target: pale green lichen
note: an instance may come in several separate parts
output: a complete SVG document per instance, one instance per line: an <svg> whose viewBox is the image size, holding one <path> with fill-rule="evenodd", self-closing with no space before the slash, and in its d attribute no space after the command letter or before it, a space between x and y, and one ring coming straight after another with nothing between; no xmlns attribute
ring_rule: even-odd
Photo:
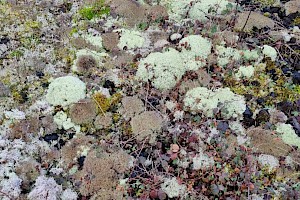
<svg viewBox="0 0 300 200"><path fill-rule="evenodd" d="M235 133L242 136L245 136L245 129L243 125L239 122L235 121L230 121L229 124L229 128Z"/></svg>
<svg viewBox="0 0 300 200"><path fill-rule="evenodd" d="M252 77L254 74L255 69L254 67L250 65L251 66L241 66L238 71L235 75L235 77L239 80L240 78L244 78L248 79Z"/></svg>
<svg viewBox="0 0 300 200"><path fill-rule="evenodd" d="M85 37L84 35L84 39L86 40L91 44L97 47L99 51L100 50L103 48L102 42L103 40L101 36L86 35Z"/></svg>
<svg viewBox="0 0 300 200"><path fill-rule="evenodd" d="M296 146L299 148L300 148L300 138L295 132L293 128L290 124L280 123L279 122L276 126L276 130L277 132L282 134L281 137L283 141L287 144L291 145Z"/></svg>
<svg viewBox="0 0 300 200"><path fill-rule="evenodd" d="M267 57L270 57L272 61L276 61L275 60L277 56L277 52L276 49L268 45L264 45L263 48L263 52L262 50L263 54Z"/></svg>
<svg viewBox="0 0 300 200"><path fill-rule="evenodd" d="M229 2L225 0L196 0L191 2L190 0L161 0L160 4L167 7L169 16L170 19L176 21L176 22L180 22L188 18L192 19L193 20L207 21L208 19L208 15L218 15L222 14L222 12L228 9L228 5L231 4L233 8L234 3Z"/></svg>
<svg viewBox="0 0 300 200"><path fill-rule="evenodd" d="M77 102L81 99L85 98L86 94L86 87L85 83L80 80L79 78L71 76L63 76L65 77L60 77L55 79L51 82L47 91L46 98L47 101L51 104L55 106L59 105L63 106L67 106L73 103Z"/></svg>
<svg viewBox="0 0 300 200"><path fill-rule="evenodd" d="M191 8L189 15L191 19L199 19L202 21L206 21L208 20L207 16L210 14L211 15L218 15L222 14L223 11L227 10L227 5L230 3L233 7L234 3L231 3L225 0L198 0L200 1L196 1L196 2Z"/></svg>
<svg viewBox="0 0 300 200"><path fill-rule="evenodd" d="M193 158L193 169L196 170L205 169L214 165L214 159L211 157L210 157L202 152L201 152Z"/></svg>
<svg viewBox="0 0 300 200"><path fill-rule="evenodd" d="M210 41L205 38L201 36L196 35L192 35L182 39L179 43L182 52L180 52L172 48L166 49L161 53L157 52L149 54L146 58L142 59L139 64L137 73L136 75L137 79L147 82L148 80L152 81L155 88L162 90L166 90L170 89L176 85L177 81L179 81L186 71L191 70L196 70L205 65L207 56L211 53L211 45Z"/></svg>
<svg viewBox="0 0 300 200"><path fill-rule="evenodd" d="M67 129L74 128L78 133L80 130L80 126L76 125L72 122L70 118L68 118L66 113L62 111L60 111L56 113L53 118L54 122L57 124L59 129L63 129L62 128L65 130L69 130Z"/></svg>
<svg viewBox="0 0 300 200"><path fill-rule="evenodd" d="M207 117L215 117L216 111L220 111L221 115L224 119L237 118L242 119L243 113L246 109L245 101L243 96L237 95L231 92L229 88L220 88L214 91L208 89L204 87L198 87L188 91L184 99L184 103L185 109L198 113L203 113Z"/></svg>
<svg viewBox="0 0 300 200"><path fill-rule="evenodd" d="M275 157L271 155L264 154L260 154L262 155L259 155L258 160L261 165L266 166L269 168L269 172L275 168L279 167L279 160Z"/></svg>
<svg viewBox="0 0 300 200"><path fill-rule="evenodd" d="M132 49L142 47L145 41L145 40L142 35L139 31L131 30L121 29L121 36L118 45L119 49L123 50L125 46L128 49Z"/></svg>
<svg viewBox="0 0 300 200"><path fill-rule="evenodd" d="M211 42L207 39L199 35L190 35L190 36L183 38L179 43L179 48L181 48L181 57L184 61L185 62L186 70L196 70L205 65L206 63L206 59L211 52L211 48L212 48Z"/></svg>
<svg viewBox="0 0 300 200"><path fill-rule="evenodd" d="M254 50L247 50L243 51L243 58L246 60L257 60L259 57L258 51Z"/></svg>
<svg viewBox="0 0 300 200"><path fill-rule="evenodd" d="M176 178L174 177L172 178L167 178L165 179L163 184L161 184L161 188L168 196L170 198L178 197L184 195L186 191L186 186L182 184L179 184Z"/></svg>
<svg viewBox="0 0 300 200"><path fill-rule="evenodd" d="M236 61L240 59L241 59L241 51L238 51L240 50L234 48L228 47L227 48L222 46L217 45L216 47L216 51L218 56L217 61L219 66L226 66L229 62L233 60Z"/></svg>
<svg viewBox="0 0 300 200"><path fill-rule="evenodd" d="M174 49L170 48L171 49L166 49L164 53L157 52L149 54L147 57L140 62L138 70L136 74L137 78L145 82L149 80L153 80L153 84L155 88L162 90L166 90L171 88L175 86L176 82L181 79L181 78L185 72L184 64L180 56L180 53Z"/></svg>

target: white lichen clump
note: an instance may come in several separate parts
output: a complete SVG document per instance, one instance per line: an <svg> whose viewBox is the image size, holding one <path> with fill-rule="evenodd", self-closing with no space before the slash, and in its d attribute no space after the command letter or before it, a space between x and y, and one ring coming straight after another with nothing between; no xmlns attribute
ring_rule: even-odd
<svg viewBox="0 0 300 200"><path fill-rule="evenodd" d="M181 50L180 54L181 58L184 62L186 70L196 70L205 65L206 63L206 59L211 52L212 45L210 41L208 39L198 35L190 35L190 36L183 38L179 43L179 47Z"/></svg>
<svg viewBox="0 0 300 200"><path fill-rule="evenodd" d="M277 56L277 52L276 49L268 45L264 45L263 47L263 51L262 51L265 56L270 57L272 61L276 61L275 60Z"/></svg>
<svg viewBox="0 0 300 200"><path fill-rule="evenodd" d="M185 72L184 65L180 56L180 53L174 49L171 48L162 53L158 52L149 54L147 57L140 62L136 76L139 79L145 82L149 80L153 80L152 83L155 88L162 90L166 90L171 88L175 86L176 82L179 81Z"/></svg>
<svg viewBox="0 0 300 200"><path fill-rule="evenodd" d="M258 51L254 50L247 50L243 51L243 58L246 60L257 60L259 57Z"/></svg>
<svg viewBox="0 0 300 200"><path fill-rule="evenodd" d="M223 11L227 9L227 5L231 2L229 2L225 0L194 0L192 4L190 0L162 0L159 4L166 6L168 9L169 18L174 21L179 22L183 21L185 19L189 18L193 20L199 20L204 22L208 20L208 15L218 15L222 14ZM234 5L234 2L230 4Z"/></svg>
<svg viewBox="0 0 300 200"><path fill-rule="evenodd" d="M229 88L220 88L214 91L208 89L204 87L198 87L188 91L185 96L184 101L185 108L193 112L201 112L207 117L214 117L216 111L220 111L221 115L224 119L237 118L242 119L243 113L246 109L245 101L243 96L238 95L231 92Z"/></svg>
<svg viewBox="0 0 300 200"><path fill-rule="evenodd" d="M0 194L7 194L10 196L8 197L12 197L16 199L21 193L21 189L22 179L21 179L14 173L10 173L6 175L6 178L2 178L4 179L0 182ZM9 200L11 199L5 196L1 196L1 199L4 200Z"/></svg>
<svg viewBox="0 0 300 200"><path fill-rule="evenodd" d="M6 118L10 119L14 119L18 120L25 119L26 117L25 113L17 109L13 109L10 111L5 111L4 114Z"/></svg>
<svg viewBox="0 0 300 200"><path fill-rule="evenodd" d="M102 37L100 36L86 35L84 38L91 44L97 47L99 51L100 50L103 48L102 40L103 41Z"/></svg>
<svg viewBox="0 0 300 200"><path fill-rule="evenodd" d="M119 49L123 50L125 46L128 49L132 49L142 47L145 41L145 40L140 32L138 31L131 30L121 29L121 36L118 45Z"/></svg>
<svg viewBox="0 0 300 200"><path fill-rule="evenodd" d="M276 126L276 130L277 132L282 134L281 137L283 141L287 144L297 146L299 149L300 147L300 138L295 132L293 128L290 124L280 123L279 122Z"/></svg>
<svg viewBox="0 0 300 200"><path fill-rule="evenodd" d="M213 158L208 156L202 152L201 152L193 158L193 169L196 170L204 169L210 167L214 165L214 160Z"/></svg>
<svg viewBox="0 0 300 200"><path fill-rule="evenodd" d="M211 45L210 41L205 38L201 36L192 35L182 39L179 43L182 52L180 52L172 48L166 49L163 53L158 52L152 53L145 58L140 61L136 75L137 79L147 82L148 80L152 81L153 86L158 89L163 90L167 90L173 88L176 84L188 70L196 70L205 65L206 63L206 59L211 52Z"/></svg>
<svg viewBox="0 0 300 200"><path fill-rule="evenodd" d="M55 106L59 105L63 106L67 106L73 103L77 102L81 99L85 98L86 94L86 87L85 83L80 80L79 78L71 76L63 76L65 77L60 77L55 79L51 82L47 91L46 98L47 102Z"/></svg>
<svg viewBox="0 0 300 200"><path fill-rule="evenodd" d="M48 178L44 176L39 176L41 177L38 177L34 185L34 186L33 190L29 193L28 198L30 200L40 200L44 199L51 200L57 200L59 196L62 191L62 186L57 184L55 180L52 177Z"/></svg>
<svg viewBox="0 0 300 200"><path fill-rule="evenodd" d="M74 127L74 130L75 128L76 132L79 132L80 130L80 126L76 125L72 122L70 118L68 118L67 114L65 112L61 111L60 111L55 114L57 115L54 115L53 119L56 124L57 124L59 129L62 129L67 130Z"/></svg>
<svg viewBox="0 0 300 200"><path fill-rule="evenodd" d="M271 170L275 168L279 167L279 160L275 157L271 155L264 154L260 154L262 155L259 155L258 160L260 164L264 166L268 166L269 168L269 170Z"/></svg>
<svg viewBox="0 0 300 200"><path fill-rule="evenodd" d="M241 51L238 50L234 48L228 47L227 48L222 46L217 45L216 47L216 51L218 55L217 61L219 66L226 66L230 61L234 60L235 61L239 61L237 60L241 59Z"/></svg>
<svg viewBox="0 0 300 200"><path fill-rule="evenodd" d="M161 184L161 188L167 195L170 198L178 197L184 195L184 194L186 190L186 186L178 183L177 179L174 176L172 179L168 178L165 179L163 184Z"/></svg>
<svg viewBox="0 0 300 200"><path fill-rule="evenodd" d="M245 129L243 125L239 122L235 121L230 121L229 124L229 128L235 133L239 135L245 136Z"/></svg>
<svg viewBox="0 0 300 200"><path fill-rule="evenodd" d="M61 196L61 200L77 200L78 198L78 196L76 192L75 192L71 189L68 189L64 190L64 191Z"/></svg>
<svg viewBox="0 0 300 200"><path fill-rule="evenodd" d="M250 65L251 66L241 66L238 71L235 75L235 77L239 80L241 78L247 78L247 79L251 78L254 74L255 69L254 67Z"/></svg>

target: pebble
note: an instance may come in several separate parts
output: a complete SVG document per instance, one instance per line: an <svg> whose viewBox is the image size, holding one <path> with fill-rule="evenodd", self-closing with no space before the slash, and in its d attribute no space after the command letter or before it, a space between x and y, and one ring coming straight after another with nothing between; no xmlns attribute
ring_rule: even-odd
<svg viewBox="0 0 300 200"><path fill-rule="evenodd" d="M170 40L173 41L178 40L182 38L182 35L178 33L175 33L170 36Z"/></svg>
<svg viewBox="0 0 300 200"><path fill-rule="evenodd" d="M5 97L9 96L10 92L9 88L6 86L1 82L0 83L0 97Z"/></svg>
<svg viewBox="0 0 300 200"><path fill-rule="evenodd" d="M300 73L298 72L294 72L293 75L293 79L292 79L294 84L300 84Z"/></svg>

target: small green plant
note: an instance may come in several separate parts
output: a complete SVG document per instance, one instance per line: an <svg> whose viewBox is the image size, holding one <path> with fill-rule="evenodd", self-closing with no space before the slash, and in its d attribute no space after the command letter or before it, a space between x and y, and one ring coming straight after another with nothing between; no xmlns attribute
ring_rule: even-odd
<svg viewBox="0 0 300 200"><path fill-rule="evenodd" d="M226 9L222 11L222 15L224 15L228 14L234 9L234 5L232 3L228 3L226 6Z"/></svg>
<svg viewBox="0 0 300 200"><path fill-rule="evenodd" d="M138 25L139 29L143 31L147 29L148 27L149 26L147 22L143 22Z"/></svg>
<svg viewBox="0 0 300 200"><path fill-rule="evenodd" d="M104 15L109 15L110 13L110 8L104 4L104 0L100 0L90 6L86 6L80 9L79 12L79 13L83 19L91 20L92 19L96 17L100 17Z"/></svg>
<svg viewBox="0 0 300 200"><path fill-rule="evenodd" d="M9 56L9 58L14 58L14 57L18 58L22 56L23 56L23 52L19 50L15 50L11 51L11 52Z"/></svg>

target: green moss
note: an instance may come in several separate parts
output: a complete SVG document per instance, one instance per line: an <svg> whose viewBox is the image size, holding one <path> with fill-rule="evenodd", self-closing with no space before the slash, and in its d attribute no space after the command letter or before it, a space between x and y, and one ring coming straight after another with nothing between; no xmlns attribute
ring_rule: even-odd
<svg viewBox="0 0 300 200"><path fill-rule="evenodd" d="M20 38L20 41L24 48L25 47L26 49L30 49L33 48L40 43L40 39L39 36L32 34L34 35L32 35L29 37L24 37Z"/></svg>
<svg viewBox="0 0 300 200"><path fill-rule="evenodd" d="M276 3L276 0L255 0L255 2L257 2L264 6L271 6Z"/></svg>
<svg viewBox="0 0 300 200"><path fill-rule="evenodd" d="M96 103L100 111L100 113L104 114L110 107L111 106L111 102L109 98L108 98L104 95L101 93L97 92L93 95L93 99Z"/></svg>
<svg viewBox="0 0 300 200"><path fill-rule="evenodd" d="M26 21L25 26L26 24L26 28L39 28L40 27L40 23L36 21Z"/></svg>
<svg viewBox="0 0 300 200"><path fill-rule="evenodd" d="M293 25L296 26L300 24L300 17L299 16L297 17L293 20Z"/></svg>
<svg viewBox="0 0 300 200"><path fill-rule="evenodd" d="M265 101L265 105L269 106L273 106L277 103L282 102L280 101L287 100L294 101L300 98L300 86L292 84L290 80L281 72L280 67L276 66L275 62L274 62L269 59L266 62L266 68L260 71L257 71L257 68L251 81L238 81L235 77L231 75L227 75L225 78L225 86L229 87L232 91L240 95L251 94L255 98L263 98ZM271 91L275 93L275 97L270 96Z"/></svg>
<svg viewBox="0 0 300 200"><path fill-rule="evenodd" d="M19 50L14 50L12 51L11 51L8 57L11 58L18 58L22 56L23 56L23 52Z"/></svg>
<svg viewBox="0 0 300 200"><path fill-rule="evenodd" d="M145 31L149 26L147 22L143 22L139 24L138 27L141 31Z"/></svg>
<svg viewBox="0 0 300 200"><path fill-rule="evenodd" d="M104 15L108 15L110 14L110 10L109 6L105 6L104 1L105 0L100 0L90 6L86 6L80 9L79 12L79 13L83 19L91 20L91 19L103 16Z"/></svg>
<svg viewBox="0 0 300 200"><path fill-rule="evenodd" d="M11 87L12 95L13 99L17 102L23 104L21 103L25 103L28 99L29 101L28 92L28 88L27 84L24 88L20 89L17 88L17 85L12 85Z"/></svg>
<svg viewBox="0 0 300 200"><path fill-rule="evenodd" d="M71 36L79 31L77 27L74 27L74 29L73 27L69 33L70 37Z"/></svg>

